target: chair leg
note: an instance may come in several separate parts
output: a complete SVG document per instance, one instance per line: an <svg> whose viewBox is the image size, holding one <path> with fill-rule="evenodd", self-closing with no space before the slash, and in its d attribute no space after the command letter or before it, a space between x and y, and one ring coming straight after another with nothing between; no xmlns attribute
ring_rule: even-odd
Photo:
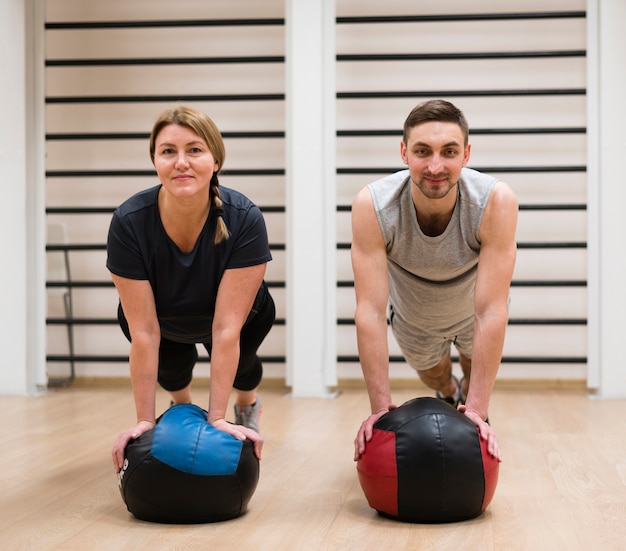
<svg viewBox="0 0 626 551"><path fill-rule="evenodd" d="M48 380L48 387L62 387L69 386L74 381L75 375L74 346L74 330L72 321L73 319L72 298L69 291L63 294L66 317L68 321L67 325L68 337L68 347L70 359L70 376L63 378L53 378Z"/></svg>

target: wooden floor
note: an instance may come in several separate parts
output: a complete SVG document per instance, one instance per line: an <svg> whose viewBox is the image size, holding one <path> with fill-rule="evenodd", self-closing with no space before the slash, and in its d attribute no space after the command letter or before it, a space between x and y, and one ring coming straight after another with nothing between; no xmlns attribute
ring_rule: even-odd
<svg viewBox="0 0 626 551"><path fill-rule="evenodd" d="M292 398L277 389L265 389L262 425L265 443L260 480L247 514L237 519L215 524L181 526L139 522L128 513L119 493L109 454L115 435L133 420L133 408L129 389L76 387L54 391L37 398L0 397L0 466L0 549L7 551L28 550L151 550L405 550L535 550L626 550L626 401L602 401L590 398L581 390L496 390L489 416L498 436L504 456L495 497L485 513L472 521L443 525L408 524L382 518L368 507L358 482L352 451L353 436L368 407L364 390L345 390L336 399ZM397 390L393 397L398 404L421 393ZM203 407L206 390L196 390L196 402ZM166 408L167 396L159 394L159 408Z"/></svg>

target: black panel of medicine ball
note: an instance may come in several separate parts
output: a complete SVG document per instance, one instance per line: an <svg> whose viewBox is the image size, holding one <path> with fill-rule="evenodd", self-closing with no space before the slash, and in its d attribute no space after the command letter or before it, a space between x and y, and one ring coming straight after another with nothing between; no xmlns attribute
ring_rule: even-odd
<svg viewBox="0 0 626 551"><path fill-rule="evenodd" d="M201 476L182 472L160 462L149 455L144 458L139 468L125 475L125 496L128 509L138 519L154 522L187 524L213 522L231 519L241 515L244 511L256 485L254 474L249 467L254 466L252 462L248 462L248 468L242 468L241 472L245 475L248 485L247 489L237 475ZM258 463L256 467L258 479Z"/></svg>
<svg viewBox="0 0 626 551"><path fill-rule="evenodd" d="M464 415L440 400L433 398L417 398L386 414L375 423L375 428L396 432L396 454L398 477L398 520L427 523L452 522L469 519L481 514L485 488L485 481L479 436L476 425Z"/></svg>
<svg viewBox="0 0 626 551"><path fill-rule="evenodd" d="M259 476L259 462L254 454L253 443L249 439L241 442L241 450L235 471L229 474L207 475L189 473L171 466L152 456L155 428L144 433L135 440L130 441L125 450L125 464L119 476L119 486L122 497L129 511L138 519L154 522L187 524L213 522L231 519L244 513L257 485ZM168 444L174 455L195 456L198 450L188 448L175 437L176 433L170 429L167 438L172 439ZM195 460L219 460L219 449L211 448L211 458L197 456ZM191 423L196 422L198 413L190 406L189 411ZM220 439L225 437L215 428L216 446L220 446ZM179 408L175 415L185 416L187 412L180 406L174 406ZM156 421L158 426L163 416Z"/></svg>

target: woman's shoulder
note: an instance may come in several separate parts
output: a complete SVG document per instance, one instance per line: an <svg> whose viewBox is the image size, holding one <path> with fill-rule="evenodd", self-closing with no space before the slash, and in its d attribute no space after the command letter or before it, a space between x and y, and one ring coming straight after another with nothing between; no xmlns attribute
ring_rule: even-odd
<svg viewBox="0 0 626 551"><path fill-rule="evenodd" d="M134 213L145 211L145 209L153 206L157 203L159 190L161 186L160 184L138 192L122 203L115 211L118 217L124 217Z"/></svg>
<svg viewBox="0 0 626 551"><path fill-rule="evenodd" d="M231 207L235 209L241 209L246 210L256 206L252 200L240 191L220 185L220 197L225 206Z"/></svg>

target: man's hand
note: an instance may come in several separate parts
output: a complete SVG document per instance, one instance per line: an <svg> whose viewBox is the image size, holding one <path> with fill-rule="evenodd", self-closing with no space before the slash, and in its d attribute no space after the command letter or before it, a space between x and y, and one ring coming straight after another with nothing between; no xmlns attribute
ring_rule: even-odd
<svg viewBox="0 0 626 551"><path fill-rule="evenodd" d="M384 409L370 415L366 420L362 422L354 442L355 448L354 461L358 461L365 450L366 443L371 440L373 433L373 426L377 420L389 411L397 408L395 404L390 404L387 409Z"/></svg>
<svg viewBox="0 0 626 551"><path fill-rule="evenodd" d="M482 419L482 418L476 411L469 409L464 405L459 405L458 410L463 413L478 426L480 437L487 442L487 449L490 455L500 462L502 461L502 457L497 440L496 436L490 425Z"/></svg>

